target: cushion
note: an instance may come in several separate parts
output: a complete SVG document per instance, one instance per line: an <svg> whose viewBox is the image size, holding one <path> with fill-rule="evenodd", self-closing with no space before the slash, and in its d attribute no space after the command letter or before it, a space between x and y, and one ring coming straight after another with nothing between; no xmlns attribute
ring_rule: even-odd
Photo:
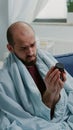
<svg viewBox="0 0 73 130"><path fill-rule="evenodd" d="M55 57L59 62L63 63L65 68L69 73L69 75L70 73L72 77L73 75L73 53L68 53L70 54L66 54L56 55Z"/></svg>

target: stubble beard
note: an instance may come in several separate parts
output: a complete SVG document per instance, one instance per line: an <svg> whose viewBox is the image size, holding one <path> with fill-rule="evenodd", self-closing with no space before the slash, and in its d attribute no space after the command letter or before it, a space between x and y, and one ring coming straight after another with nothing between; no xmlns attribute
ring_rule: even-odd
<svg viewBox="0 0 73 130"><path fill-rule="evenodd" d="M37 59L36 55L34 59L35 60L27 61L29 60L23 61L22 61L24 65L28 66L32 66L35 65Z"/></svg>

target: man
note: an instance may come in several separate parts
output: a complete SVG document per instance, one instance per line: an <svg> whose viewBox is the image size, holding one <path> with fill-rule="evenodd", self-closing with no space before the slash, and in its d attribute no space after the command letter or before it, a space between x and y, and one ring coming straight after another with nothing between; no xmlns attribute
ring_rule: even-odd
<svg viewBox="0 0 73 130"><path fill-rule="evenodd" d="M54 130L52 129L59 130L64 130L69 129L69 130L73 129L73 124L72 126L71 121L73 121L73 108L72 110L73 104L70 99L72 98L73 89L71 85L73 84L73 80L71 76L67 73L67 76L65 70L62 75L63 77L63 82L60 77L61 71L60 73L59 69L55 69L55 64L57 61L52 57L50 53L44 52L44 53L39 49L37 49L37 43L34 30L33 29L30 25L24 22L17 22L15 23L14 23L8 28L7 33L7 38L8 42L7 47L10 52L10 53L5 62L3 67L0 71L0 110L1 130L18 130L16 129L22 130L26 130L24 129L31 130ZM29 125L30 122L30 127Z"/></svg>

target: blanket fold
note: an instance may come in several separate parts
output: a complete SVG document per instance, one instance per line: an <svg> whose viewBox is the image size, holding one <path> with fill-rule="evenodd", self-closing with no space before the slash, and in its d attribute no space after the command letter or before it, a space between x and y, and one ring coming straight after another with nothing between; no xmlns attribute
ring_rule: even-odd
<svg viewBox="0 0 73 130"><path fill-rule="evenodd" d="M25 65L13 54L9 54L9 55L5 62L3 67L0 71L0 118L1 126L0 130L26 130L54 130L52 129L59 130L64 130L68 129L69 130L73 129L73 124L72 126L73 118L73 104L72 100L73 94L73 89L72 84L73 86L73 80L71 76L67 73L67 80L64 87L61 92L61 97L58 103L56 104L54 116L52 120L51 121L50 112L50 108L49 108L42 102L42 98L40 93L35 83L27 69ZM51 66L55 65L55 64L57 61L53 58L51 54L46 52L44 53L40 50L38 50L37 53L37 60L36 65L43 80L46 74L49 70ZM41 52L41 56L40 54ZM30 127L29 125L30 123Z"/></svg>

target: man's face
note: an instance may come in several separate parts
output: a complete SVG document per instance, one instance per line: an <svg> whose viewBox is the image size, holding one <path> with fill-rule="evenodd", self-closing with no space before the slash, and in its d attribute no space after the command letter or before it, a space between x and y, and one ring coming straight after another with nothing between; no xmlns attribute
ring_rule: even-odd
<svg viewBox="0 0 73 130"><path fill-rule="evenodd" d="M28 33L24 34L24 31L19 32L21 33L17 32L16 33L13 38L14 38L14 44L12 52L26 65L29 66L33 65L36 61L36 43L35 39L34 32L32 31Z"/></svg>

